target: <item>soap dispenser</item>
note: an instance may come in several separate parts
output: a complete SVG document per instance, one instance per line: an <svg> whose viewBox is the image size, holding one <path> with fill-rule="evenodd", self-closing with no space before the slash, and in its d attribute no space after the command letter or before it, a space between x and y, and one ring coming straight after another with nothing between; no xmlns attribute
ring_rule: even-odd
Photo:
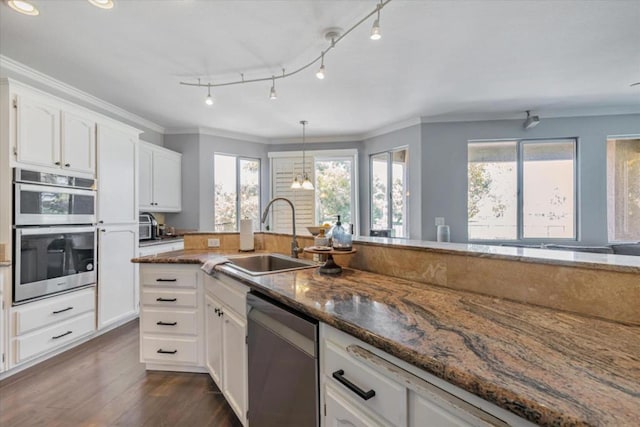
<svg viewBox="0 0 640 427"><path fill-rule="evenodd" d="M352 235L345 231L340 220L340 214L337 217L337 222L332 230L332 245L335 250L339 250L350 251L352 248Z"/></svg>

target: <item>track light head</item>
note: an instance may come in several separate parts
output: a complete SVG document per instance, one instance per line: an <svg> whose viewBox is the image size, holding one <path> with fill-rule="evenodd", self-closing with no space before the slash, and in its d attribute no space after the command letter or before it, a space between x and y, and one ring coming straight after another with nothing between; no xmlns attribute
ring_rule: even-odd
<svg viewBox="0 0 640 427"><path fill-rule="evenodd" d="M371 32L370 39L373 40L378 40L382 38L380 28L379 19L375 19Z"/></svg>
<svg viewBox="0 0 640 427"><path fill-rule="evenodd" d="M322 64L316 74L316 77L321 80L323 80L325 77L325 66L323 65Z"/></svg>
<svg viewBox="0 0 640 427"><path fill-rule="evenodd" d="M540 119L539 116L531 116L530 113L530 109L525 112L527 113L527 117L525 120L523 124L523 128L526 129L530 129L536 126L540 123Z"/></svg>
<svg viewBox="0 0 640 427"><path fill-rule="evenodd" d="M212 106L214 103L213 97L211 95L211 86L209 85L207 85L208 90L208 94L205 100L205 104L208 106Z"/></svg>
<svg viewBox="0 0 640 427"><path fill-rule="evenodd" d="M270 94L269 98L272 100L276 100L277 98L277 94L275 88L275 76L272 76L272 85L270 90Z"/></svg>

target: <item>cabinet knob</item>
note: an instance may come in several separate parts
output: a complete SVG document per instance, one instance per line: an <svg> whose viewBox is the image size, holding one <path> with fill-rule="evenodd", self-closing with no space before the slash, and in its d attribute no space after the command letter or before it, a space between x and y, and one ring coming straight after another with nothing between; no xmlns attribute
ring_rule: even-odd
<svg viewBox="0 0 640 427"><path fill-rule="evenodd" d="M64 167L65 166L66 167L70 167L71 166L70 163L65 163Z"/></svg>
<svg viewBox="0 0 640 427"><path fill-rule="evenodd" d="M57 161L53 164L60 166L61 164L61 162L59 161Z"/></svg>

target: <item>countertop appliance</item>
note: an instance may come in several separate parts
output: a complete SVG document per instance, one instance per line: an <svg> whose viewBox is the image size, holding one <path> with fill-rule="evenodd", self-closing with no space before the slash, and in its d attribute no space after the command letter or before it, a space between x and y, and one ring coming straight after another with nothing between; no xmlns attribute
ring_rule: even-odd
<svg viewBox="0 0 640 427"><path fill-rule="evenodd" d="M139 241L148 240L153 240L157 239L159 235L158 230L158 223L153 214L146 212L139 214Z"/></svg>
<svg viewBox="0 0 640 427"><path fill-rule="evenodd" d="M252 292L248 294L248 334L249 422L252 427L296 426L301 427L316 427L320 425L319 401L318 322L276 302L261 294Z"/></svg>

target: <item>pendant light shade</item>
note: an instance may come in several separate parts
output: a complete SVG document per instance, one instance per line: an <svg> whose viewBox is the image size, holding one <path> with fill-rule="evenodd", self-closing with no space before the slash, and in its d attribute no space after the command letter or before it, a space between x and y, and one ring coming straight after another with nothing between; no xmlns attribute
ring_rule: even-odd
<svg viewBox="0 0 640 427"><path fill-rule="evenodd" d="M308 175L306 171L306 154L305 152L306 126L308 122L305 119L299 122L303 128L303 136L302 140L303 148L303 170L302 177L303 181L301 183L297 176L295 176L290 188L295 189L314 190L314 185L310 180Z"/></svg>

